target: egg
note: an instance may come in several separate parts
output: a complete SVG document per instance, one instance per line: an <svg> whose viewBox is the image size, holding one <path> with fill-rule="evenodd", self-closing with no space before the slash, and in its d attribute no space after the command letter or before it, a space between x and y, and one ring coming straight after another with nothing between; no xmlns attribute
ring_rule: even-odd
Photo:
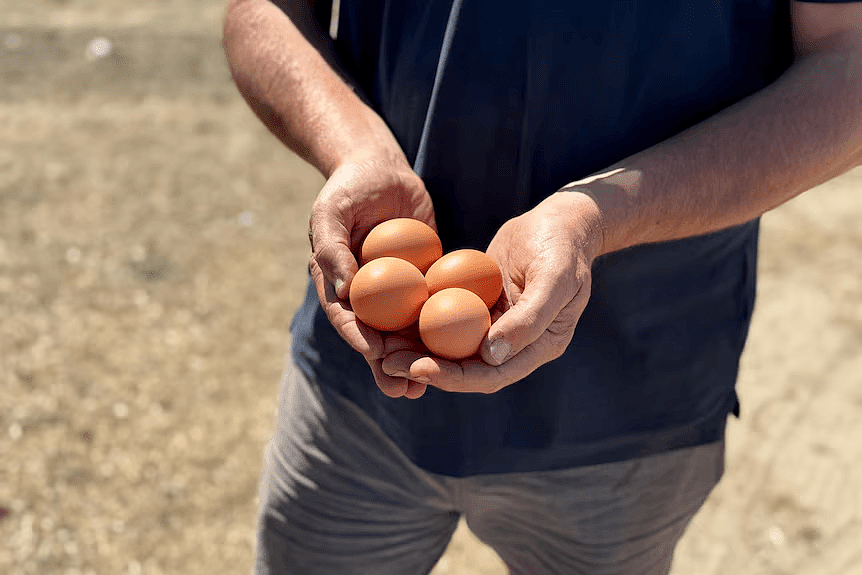
<svg viewBox="0 0 862 575"><path fill-rule="evenodd" d="M430 296L422 307L419 319L419 331L422 342L434 354L445 359L456 360L468 357L476 353L489 330L491 323L490 313L484 301L474 293L464 288L446 288Z"/></svg>
<svg viewBox="0 0 862 575"><path fill-rule="evenodd" d="M418 319L422 307L429 296L425 279L421 271L408 261L392 257L382 257L371 261L360 268L352 280L349 291L349 301L357 318L372 328L382 331L395 331L408 327Z"/></svg>
<svg viewBox="0 0 862 575"><path fill-rule="evenodd" d="M418 220L407 218L395 218L381 223L374 227L364 240L360 250L360 266L380 257L396 257L408 261L418 268L424 274L434 262L441 257L443 252L441 241L435 231L428 225Z"/></svg>
<svg viewBox="0 0 862 575"><path fill-rule="evenodd" d="M498 299L502 292L502 276L499 266L495 260L483 252L471 249L461 249L449 253L437 260L425 273L430 295L446 288L457 287L467 289L481 297L487 307L492 307Z"/></svg>

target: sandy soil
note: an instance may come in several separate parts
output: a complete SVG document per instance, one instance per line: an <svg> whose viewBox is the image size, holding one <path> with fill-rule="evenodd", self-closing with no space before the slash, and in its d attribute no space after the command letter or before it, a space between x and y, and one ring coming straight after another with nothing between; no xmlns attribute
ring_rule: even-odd
<svg viewBox="0 0 862 575"><path fill-rule="evenodd" d="M307 211L321 183L319 175L283 149L257 122L233 89L220 48L221 1L5 0L0 21L0 482L0 574L220 574L248 572L251 564L256 490L262 451L271 429L277 383L289 338L288 325L305 280ZM801 197L764 218L760 296L739 384L743 419L729 422L727 475L690 527L678 549L673 574L862 575L862 333L862 170L856 170ZM434 574L503 574L499 559L462 525Z"/></svg>

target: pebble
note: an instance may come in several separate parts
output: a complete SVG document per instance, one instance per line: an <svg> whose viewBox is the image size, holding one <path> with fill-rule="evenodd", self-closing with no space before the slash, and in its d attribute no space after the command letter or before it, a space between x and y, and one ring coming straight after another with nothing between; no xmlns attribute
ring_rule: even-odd
<svg viewBox="0 0 862 575"><path fill-rule="evenodd" d="M16 51L23 46L23 38L20 34L14 33L10 33L5 36L4 41L4 45L7 50L12 51Z"/></svg>
<svg viewBox="0 0 862 575"><path fill-rule="evenodd" d="M111 54L112 50L112 44L108 39L100 37L92 40L87 46L86 53L87 58L92 61L98 60Z"/></svg>
<svg viewBox="0 0 862 575"><path fill-rule="evenodd" d="M245 211L240 214L238 219L240 224L245 227L252 227L255 222L255 214L251 211Z"/></svg>
<svg viewBox="0 0 862 575"><path fill-rule="evenodd" d="M124 419L128 417L129 413L129 408L127 404L123 402L116 402L113 406L113 412L115 416L119 419Z"/></svg>

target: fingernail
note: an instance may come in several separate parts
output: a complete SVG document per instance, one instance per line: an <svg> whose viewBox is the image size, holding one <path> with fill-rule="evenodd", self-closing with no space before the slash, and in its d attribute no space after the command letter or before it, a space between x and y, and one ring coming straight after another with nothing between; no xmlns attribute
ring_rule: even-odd
<svg viewBox="0 0 862 575"><path fill-rule="evenodd" d="M344 282L341 278L337 278L339 279L336 279L334 285L337 296L340 293L342 288L344 284Z"/></svg>
<svg viewBox="0 0 862 575"><path fill-rule="evenodd" d="M489 351L492 359L496 365L502 364L511 350L510 344L506 341L502 339L498 339L490 344Z"/></svg>
<svg viewBox="0 0 862 575"><path fill-rule="evenodd" d="M426 377L422 376L417 376L410 379L417 382L421 384L426 384L426 385L430 384L430 380Z"/></svg>

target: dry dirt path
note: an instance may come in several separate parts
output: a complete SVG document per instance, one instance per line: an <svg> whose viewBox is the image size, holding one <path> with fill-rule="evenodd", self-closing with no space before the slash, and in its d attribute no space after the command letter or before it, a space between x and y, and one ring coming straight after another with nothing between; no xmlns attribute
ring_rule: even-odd
<svg viewBox="0 0 862 575"><path fill-rule="evenodd" d="M247 572L251 560L256 486L262 448L269 435L278 376L289 336L287 328L305 279L307 210L321 182L319 176L278 146L236 96L221 56L219 35L222 1L5 0L0 19L0 519L0 574L222 574ZM677 554L673 575L862 575L862 360L862 170L857 170L799 198L763 219L760 296L739 383L743 419L729 423L727 475L686 533ZM503 574L501 564L461 526L434 574ZM110 40L111 52L98 59L88 47L97 37Z"/></svg>

